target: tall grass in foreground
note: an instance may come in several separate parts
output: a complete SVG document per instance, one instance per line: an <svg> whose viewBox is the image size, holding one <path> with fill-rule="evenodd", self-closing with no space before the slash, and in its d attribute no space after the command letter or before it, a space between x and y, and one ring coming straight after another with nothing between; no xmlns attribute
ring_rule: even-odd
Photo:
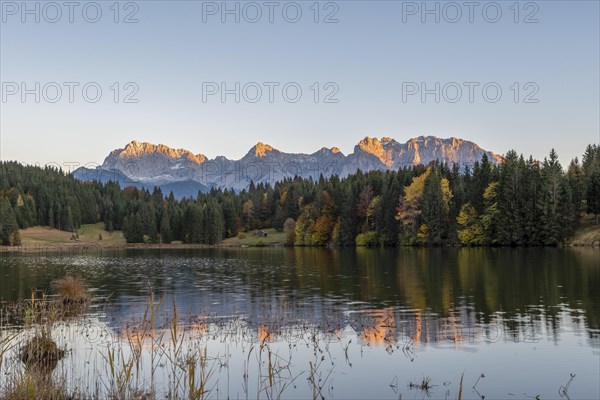
<svg viewBox="0 0 600 400"><path fill-rule="evenodd" d="M324 317L320 325L307 322L307 318L291 319L289 305L265 309L269 319L253 328L240 317L236 316L221 320L208 315L192 316L188 321L183 320L174 300L170 308L163 297L157 298L151 289L142 315L117 328L105 337L96 336L78 352L68 347L91 332L77 331L66 340L61 335L86 320L85 311L92 298L84 282L72 277L67 277L52 284L57 296L48 296L42 292L33 292L30 299L5 308L0 318L0 399L74 399L163 399L254 398L281 399L300 385L305 385L304 395L317 399L335 397L334 373L339 363L352 368L349 351L350 341L344 342L339 324ZM361 335L386 346L386 350L400 349L410 360L410 344L402 346L395 343L387 328L374 339L375 329L366 325ZM419 389L427 393L433 387L428 377L418 384L408 384L408 390ZM231 366L232 351L242 355L243 362L239 370ZM305 348L310 357L296 361L294 357L299 348ZM224 353L209 351L211 343L223 343ZM237 391L229 391L231 381L238 383ZM83 369L88 370L90 379L84 380ZM386 326L391 323L384 318L378 321ZM462 396L462 378L458 398ZM335 350L342 360L331 354ZM212 329L219 326L218 336Z"/></svg>
<svg viewBox="0 0 600 400"><path fill-rule="evenodd" d="M85 399L89 398L130 399L147 399L162 398L166 393L157 394L153 384L158 372L168 375L168 398L203 399L210 395L214 384L212 362L208 357L207 349L190 342L188 333L181 330L176 305L172 310L172 317L166 330L156 324L156 313L164 300L157 301L151 291L143 318L123 328L124 340L107 341L99 351L99 356L104 360L103 367L93 372L98 378L93 387L82 391L75 377L77 370L56 370L62 358L70 356L66 349L59 347L54 337L59 322L70 321L77 316L74 309L81 315L83 308L91 298L85 285L76 278L67 277L52 284L58 292L57 298L49 298L45 293L33 292L30 299L7 308L0 322L0 369L4 374L0 387L0 399ZM11 319L17 321L18 327L3 325ZM149 381L145 378L143 371L149 371Z"/></svg>
<svg viewBox="0 0 600 400"><path fill-rule="evenodd" d="M67 276L53 282L53 286L56 290L60 298L65 305L83 305L89 303L91 299L91 296L85 283L82 279L71 276Z"/></svg>
<svg viewBox="0 0 600 400"><path fill-rule="evenodd" d="M0 322L0 372L5 367L9 372L5 378L5 386L0 388L0 397L4 399L49 399L58 400L71 398L65 380L53 375L52 371L56 368L59 362L65 355L65 351L57 346L56 342L52 338L52 330L55 322L61 318L62 306L49 299L43 292L40 296L34 291L28 301L13 305L10 309L4 310ZM11 317L21 320L25 328L23 330L5 329L4 324L8 322Z"/></svg>

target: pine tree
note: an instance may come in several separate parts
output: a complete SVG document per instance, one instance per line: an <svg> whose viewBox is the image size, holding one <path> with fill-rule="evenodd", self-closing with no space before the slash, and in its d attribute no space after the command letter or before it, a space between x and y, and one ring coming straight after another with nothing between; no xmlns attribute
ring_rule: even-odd
<svg viewBox="0 0 600 400"><path fill-rule="evenodd" d="M144 226L139 212L135 212L132 224L132 241L130 242L137 243L143 243L144 241Z"/></svg>
<svg viewBox="0 0 600 400"><path fill-rule="evenodd" d="M587 189L587 211L595 215L596 224L599 224L600 210L600 168L597 168L595 171L591 172L590 176L588 180Z"/></svg>
<svg viewBox="0 0 600 400"><path fill-rule="evenodd" d="M53 209L51 205L50 208L48 211L48 226L51 228L55 228L54 210Z"/></svg>
<svg viewBox="0 0 600 400"><path fill-rule="evenodd" d="M5 245L18 245L21 240L14 240L20 238L18 234L18 226L16 218L13 210L8 199L4 197L0 197L0 244Z"/></svg>
<svg viewBox="0 0 600 400"><path fill-rule="evenodd" d="M129 216L125 216L122 222L122 233L124 237L126 240L127 242L127 238L130 237L131 233L131 223L130 218Z"/></svg>
<svg viewBox="0 0 600 400"><path fill-rule="evenodd" d="M400 193L400 186L397 178L394 174L390 176L388 185L385 186L382 192L381 203L381 212L377 226L381 226L380 239L383 244L388 246L397 244L398 239L399 227L398 221L395 220L396 211L393 206L399 197Z"/></svg>
<svg viewBox="0 0 600 400"><path fill-rule="evenodd" d="M284 205L286 218L291 218L295 220L298 218L298 212L299 214L298 205L298 198L297 200L295 189L293 184L290 184L287 191L285 194Z"/></svg>
<svg viewBox="0 0 600 400"><path fill-rule="evenodd" d="M541 172L542 182L541 194L539 204L541 211L541 220L537 227L540 234L540 243L547 245L556 245L562 241L564 224L563 215L559 214L560 204L561 201L567 201L561 197L562 187L562 168L558 161L558 156L553 148L549 154L549 159L545 159L543 168Z"/></svg>
<svg viewBox="0 0 600 400"><path fill-rule="evenodd" d="M223 239L223 227L224 221L222 212L220 207L217 203L213 201L209 201L206 205L205 210L205 216L204 220L205 230L205 238L203 243L212 245L217 244Z"/></svg>
<svg viewBox="0 0 600 400"><path fill-rule="evenodd" d="M586 190L585 185L586 183L585 174L579 162L577 157L570 163L567 174L568 184L570 188L572 198L574 217L575 222L579 219L583 210L584 200L586 197Z"/></svg>
<svg viewBox="0 0 600 400"><path fill-rule="evenodd" d="M203 217L202 213L202 209L196 204L189 204L186 209L184 215L182 227L182 238L185 243L201 243L202 239Z"/></svg>
<svg viewBox="0 0 600 400"><path fill-rule="evenodd" d="M474 164L472 178L471 182L468 187L469 193L468 199L467 201L474 207L478 214L483 213L483 193L491 181L492 175L492 166L485 152L482 157L481 162L477 162Z"/></svg>
<svg viewBox="0 0 600 400"><path fill-rule="evenodd" d="M144 227L140 215L137 211L135 214L131 214L124 219L123 226L123 234L128 244L129 243L144 243Z"/></svg>
<svg viewBox="0 0 600 400"><path fill-rule="evenodd" d="M427 229L427 243L437 245L442 244L442 240L445 235L445 228L447 224L442 193L441 179L436 172L432 172L427 177L424 183L423 200L423 222Z"/></svg>
<svg viewBox="0 0 600 400"><path fill-rule="evenodd" d="M161 242L167 244L171 243L172 239L172 233L170 225L170 220L169 215L167 210L165 210L162 215L161 221L160 232L160 236Z"/></svg>
<svg viewBox="0 0 600 400"><path fill-rule="evenodd" d="M521 184L522 174L522 169L519 164L523 162L518 157L516 152L511 150L506 155L503 163L500 169L500 177L498 189L498 242L507 245L517 245L522 244L523 228L523 220L521 217L521 211L523 208L521 191L524 189Z"/></svg>
<svg viewBox="0 0 600 400"><path fill-rule="evenodd" d="M112 204L111 204L109 205L108 205L104 214L104 222L105 230L112 233L114 229L113 224L114 211L113 210Z"/></svg>
<svg viewBox="0 0 600 400"><path fill-rule="evenodd" d="M229 197L223 201L221 206L222 208L224 223L224 229L226 237L233 237L237 235L237 230L236 221L237 215L233 201Z"/></svg>
<svg viewBox="0 0 600 400"><path fill-rule="evenodd" d="M594 214L596 219L596 224L599 224L600 208L600 146L596 145L588 145L583 156L582 163L582 167L586 177L586 201L587 205L586 209L588 213Z"/></svg>
<svg viewBox="0 0 600 400"><path fill-rule="evenodd" d="M352 187L346 186L343 193L341 209L340 222L338 238L339 244L343 246L354 246L357 229L355 206ZM298 221L296 225L296 233L298 230ZM295 240L298 240L297 236Z"/></svg>

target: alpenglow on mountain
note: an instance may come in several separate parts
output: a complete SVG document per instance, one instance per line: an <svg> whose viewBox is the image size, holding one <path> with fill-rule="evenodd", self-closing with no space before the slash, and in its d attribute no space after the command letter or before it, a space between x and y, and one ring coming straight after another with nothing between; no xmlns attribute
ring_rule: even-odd
<svg viewBox="0 0 600 400"><path fill-rule="evenodd" d="M436 160L450 164L457 164L462 168L472 165L486 154L490 161L496 163L501 162L501 156L482 149L475 143L457 138L442 139L431 136L421 136L402 143L387 137L381 139L366 137L357 144L351 154L345 155L337 148L323 148L311 154L285 153L261 142L252 147L245 156L238 160L230 160L223 156L210 159L201 154L196 154L184 149L174 149L161 144L157 145L132 141L123 148L114 150L106 157L102 165L93 169L81 167L73 172L75 178L85 181L92 180L103 182L114 181L120 183L122 187L129 186L152 188L158 185L166 195L172 190L176 197L196 196L199 190L205 192L214 187L241 190L247 188L251 181L272 184L285 178L297 176L318 179L321 174L325 177L336 175L343 177L358 171L384 170L394 170L419 164L426 164Z"/></svg>

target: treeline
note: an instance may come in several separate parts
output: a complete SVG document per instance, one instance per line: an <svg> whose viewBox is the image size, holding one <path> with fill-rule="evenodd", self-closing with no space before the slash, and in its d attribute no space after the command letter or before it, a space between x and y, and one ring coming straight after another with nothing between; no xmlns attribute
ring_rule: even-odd
<svg viewBox="0 0 600 400"><path fill-rule="evenodd" d="M583 212L600 215L600 146L589 144L581 161L574 159L565 170L561 165L554 150L541 162L509 152L499 166L485 158L462 171L458 166L434 163L393 171L358 172L346 178L288 179L271 185L250 183L249 189L238 193L230 190L215 189L194 199L176 200L172 193L165 197L157 187L152 192L129 187L122 189L116 183L78 182L58 169L25 166L12 162L0 163L0 239L3 244L19 244L18 228L41 225L74 232L81 224L103 222L107 231L122 230L127 242L169 243L176 240L186 243L218 244L222 239L253 229L275 228L287 232L287 244L318 246L332 244L344 246L444 245L449 244L478 245L559 245L577 228Z"/></svg>
<svg viewBox="0 0 600 400"><path fill-rule="evenodd" d="M68 231L73 231L83 224L96 222L98 218L95 193L93 187L97 185L78 182L58 169L49 167L43 168L32 166L25 166L15 162L0 162L0 245L20 245L20 236L17 229L40 225Z"/></svg>

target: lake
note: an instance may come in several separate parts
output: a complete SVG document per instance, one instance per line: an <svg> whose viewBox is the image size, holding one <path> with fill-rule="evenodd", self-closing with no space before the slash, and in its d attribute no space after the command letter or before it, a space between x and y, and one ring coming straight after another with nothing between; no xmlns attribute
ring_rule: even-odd
<svg viewBox="0 0 600 400"><path fill-rule="evenodd" d="M186 392L179 376L190 376L190 357L194 358L196 382L202 381L204 398L458 398L462 378L462 398L600 398L600 250L591 248L541 249L376 249L250 248L244 249L172 250L127 250L76 255L0 253L0 299L5 303L30 298L33 289L52 293L51 282L67 274L83 277L92 291L93 301L82 316L56 322L52 329L53 339L67 351L53 374L62 374L71 386L100 395L105 394L117 372L111 370L107 354L112 348L121 360L137 356L134 383L138 387L153 388L159 396L172 392ZM4 330L31 334L32 328L4 318ZM2 368L6 370L15 359L16 347L7 353Z"/></svg>

